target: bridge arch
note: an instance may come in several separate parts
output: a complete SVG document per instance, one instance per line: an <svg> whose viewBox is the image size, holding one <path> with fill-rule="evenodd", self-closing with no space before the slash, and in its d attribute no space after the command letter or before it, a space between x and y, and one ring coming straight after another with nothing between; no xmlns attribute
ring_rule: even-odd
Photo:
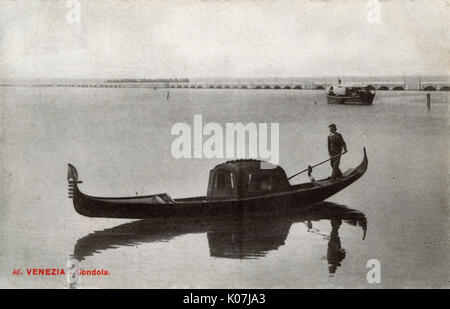
<svg viewBox="0 0 450 309"><path fill-rule="evenodd" d="M398 90L396 91L400 90L404 90L404 88L400 86L397 86L392 89L394 90Z"/></svg>
<svg viewBox="0 0 450 309"><path fill-rule="evenodd" d="M203 88L201 85L199 85L198 84L197 89Z"/></svg>
<svg viewBox="0 0 450 309"><path fill-rule="evenodd" d="M195 85L191 85L190 88L196 88L196 86Z"/></svg>
<svg viewBox="0 0 450 309"><path fill-rule="evenodd" d="M450 91L450 86L445 86L441 88L440 91Z"/></svg>
<svg viewBox="0 0 450 309"><path fill-rule="evenodd" d="M436 89L436 88L432 86L428 86L423 89L425 91L435 91Z"/></svg>
<svg viewBox="0 0 450 309"><path fill-rule="evenodd" d="M222 89L222 86L219 85L215 88L218 89Z"/></svg>
<svg viewBox="0 0 450 309"><path fill-rule="evenodd" d="M233 88L231 89L239 89L239 86L235 85L231 87Z"/></svg>
<svg viewBox="0 0 450 309"><path fill-rule="evenodd" d="M273 89L269 86L267 85L263 88L266 89Z"/></svg>
<svg viewBox="0 0 450 309"><path fill-rule="evenodd" d="M324 90L325 89L323 85L319 85L314 88L317 90Z"/></svg>
<svg viewBox="0 0 450 309"><path fill-rule="evenodd" d="M241 89L248 89L247 86L244 85L239 88Z"/></svg>
<svg viewBox="0 0 450 309"><path fill-rule="evenodd" d="M282 88L278 85L277 85L272 88L274 89L280 89Z"/></svg>
<svg viewBox="0 0 450 309"><path fill-rule="evenodd" d="M288 86L283 87L283 89L293 89L291 87L287 85Z"/></svg>
<svg viewBox="0 0 450 309"><path fill-rule="evenodd" d="M214 89L214 85L211 85L207 87L210 89Z"/></svg>
<svg viewBox="0 0 450 309"><path fill-rule="evenodd" d="M184 85L186 86L183 86L183 88L188 88L188 85Z"/></svg>
<svg viewBox="0 0 450 309"><path fill-rule="evenodd" d="M366 87L370 90L376 90L376 88L374 86L370 85L369 85Z"/></svg>
<svg viewBox="0 0 450 309"><path fill-rule="evenodd" d="M300 90L303 88L299 85L296 85L294 88L295 89Z"/></svg>
<svg viewBox="0 0 450 309"><path fill-rule="evenodd" d="M383 90L381 91L388 90L390 89L388 87L383 85L384 86L381 86L377 89L379 90Z"/></svg>
<svg viewBox="0 0 450 309"><path fill-rule="evenodd" d="M223 88L225 89L230 89L230 85L229 87L228 85Z"/></svg>
<svg viewBox="0 0 450 309"><path fill-rule="evenodd" d="M262 89L262 87L258 85L257 86L256 85L254 89Z"/></svg>

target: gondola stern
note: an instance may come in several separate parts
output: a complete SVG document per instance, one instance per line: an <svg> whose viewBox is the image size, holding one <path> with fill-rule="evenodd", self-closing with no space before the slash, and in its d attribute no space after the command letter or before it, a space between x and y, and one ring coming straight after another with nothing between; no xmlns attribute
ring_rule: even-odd
<svg viewBox="0 0 450 309"><path fill-rule="evenodd" d="M364 154L362 162L356 167L357 174L359 174L359 176L358 178L362 176L366 171L368 167L368 161L367 152L365 147L363 147L363 154Z"/></svg>
<svg viewBox="0 0 450 309"><path fill-rule="evenodd" d="M363 160L362 165L366 167L364 168L367 169L368 163L368 159L366 149L366 147L363 147L364 156Z"/></svg>

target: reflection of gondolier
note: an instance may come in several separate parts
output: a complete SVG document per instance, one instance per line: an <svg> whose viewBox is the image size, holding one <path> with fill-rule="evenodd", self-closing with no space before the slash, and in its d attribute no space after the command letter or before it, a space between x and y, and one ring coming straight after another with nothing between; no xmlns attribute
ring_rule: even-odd
<svg viewBox="0 0 450 309"><path fill-rule="evenodd" d="M346 255L346 250L341 247L341 243L338 231L342 223L342 219L331 219L331 223L332 229L328 243L327 258L329 266L329 273L333 275L336 271L337 267L341 266L342 261Z"/></svg>
<svg viewBox="0 0 450 309"><path fill-rule="evenodd" d="M430 93L427 93L426 97L427 95L427 107L429 111L430 109L430 104L431 106L430 102L431 103Z"/></svg>
<svg viewBox="0 0 450 309"><path fill-rule="evenodd" d="M347 153L347 148L343 138L341 134L335 131L337 130L335 123L329 126L331 134L328 137L328 150L330 157L332 157L330 161L333 171L332 170L331 181L335 181L337 177L341 177L342 173L339 168L340 160L341 157L336 155L341 154L342 150ZM334 158L334 156L338 156Z"/></svg>

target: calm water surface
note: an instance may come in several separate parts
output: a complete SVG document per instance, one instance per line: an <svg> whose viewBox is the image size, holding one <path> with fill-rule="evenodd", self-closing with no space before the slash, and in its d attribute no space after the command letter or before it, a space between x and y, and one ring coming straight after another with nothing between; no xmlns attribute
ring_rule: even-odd
<svg viewBox="0 0 450 309"><path fill-rule="evenodd" d="M107 269L111 276L83 277L76 287L135 288L199 287L214 288L278 287L282 288L359 287L448 287L449 272L448 257L448 93L432 92L432 110L427 113L425 92L378 92L373 106L334 106L326 104L325 94L321 91L269 90L225 90L173 89L167 101L165 90L137 89L22 88L0 88L2 162L0 224L0 287L69 287L64 276L37 277L26 275L26 268L65 268L70 259L77 259L83 269ZM362 178L324 203L283 217L271 216L180 220L127 220L86 218L77 214L67 196L67 162L75 164L84 183L80 187L87 195L120 196L166 192L173 197L206 195L209 171L224 159L173 159L169 148L175 137L170 134L172 125L178 122L192 123L194 114L202 114L204 122L280 123L280 164L289 175L327 157L328 123L335 122L346 140L349 150L340 163L343 170L358 165L362 159L364 145L368 151L369 169ZM366 279L368 259L378 259L381 264L381 285L369 285ZM315 178L328 177L331 167L324 165L314 170ZM12 270L22 268L23 276L13 276ZM304 175L293 182L309 181Z"/></svg>

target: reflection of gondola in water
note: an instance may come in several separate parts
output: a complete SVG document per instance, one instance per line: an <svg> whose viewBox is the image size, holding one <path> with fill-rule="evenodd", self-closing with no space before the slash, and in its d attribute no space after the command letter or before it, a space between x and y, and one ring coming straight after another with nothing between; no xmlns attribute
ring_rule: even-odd
<svg viewBox="0 0 450 309"><path fill-rule="evenodd" d="M309 222L323 220L330 220L332 229L329 239L328 251L327 255L330 266L330 272L337 267L345 256L339 256L340 242L338 231L342 221L352 225L362 227L365 236L368 221L363 213L332 203L324 202L300 211L301 208L294 208L283 214L272 214L256 215L244 212L224 216L204 217L193 219L188 219L183 217L160 219L146 219L124 224L108 229L97 231L79 239L75 245L73 257L81 261L95 253L100 254L103 250L113 249L124 246L135 246L139 244L164 241L168 241L178 236L195 233L206 233L211 257L240 259L257 258L265 256L269 251L278 250L285 242L292 224L298 222Z"/></svg>
<svg viewBox="0 0 450 309"><path fill-rule="evenodd" d="M265 216L263 217L249 218L243 217L239 218L235 218L229 222L211 222L207 231L207 235L210 252L210 256L214 257L240 259L256 258L263 257L268 251L276 250L284 244L289 232L292 222L291 218L285 217L271 217Z"/></svg>

